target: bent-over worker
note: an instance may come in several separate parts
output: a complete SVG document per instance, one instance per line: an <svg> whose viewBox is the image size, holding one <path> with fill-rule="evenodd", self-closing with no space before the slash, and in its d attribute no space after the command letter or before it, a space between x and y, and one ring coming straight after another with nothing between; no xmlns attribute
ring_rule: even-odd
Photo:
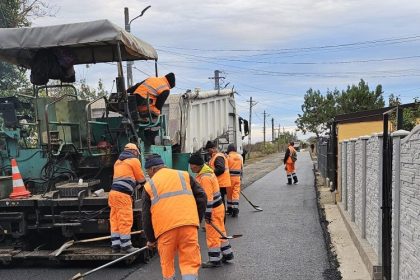
<svg viewBox="0 0 420 280"><path fill-rule="evenodd" d="M121 251L125 253L130 253L136 250L136 248L132 246L130 234L133 222L132 195L138 185L141 185L145 183L145 178L141 167L141 163L138 158L139 154L139 150L135 144L128 143L114 165L113 183L112 184L108 199L108 203L110 207L111 244L113 253L117 253Z"/></svg>

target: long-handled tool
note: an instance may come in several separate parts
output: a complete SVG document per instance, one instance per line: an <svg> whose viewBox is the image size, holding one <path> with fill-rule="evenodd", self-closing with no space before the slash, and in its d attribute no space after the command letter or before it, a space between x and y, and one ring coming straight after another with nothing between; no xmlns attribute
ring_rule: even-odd
<svg viewBox="0 0 420 280"><path fill-rule="evenodd" d="M92 242L106 240L111 238L110 234L109 236L106 236L88 239L81 240L77 241L73 240L68 241L65 243L59 248L51 253L50 256L58 257L64 250L70 247L75 244L87 243ZM143 233L143 230L138 230L140 231L136 231L129 233L132 235Z"/></svg>
<svg viewBox="0 0 420 280"><path fill-rule="evenodd" d="M263 209L259 206L252 203L245 195L242 190L240 192L242 195L246 200L255 210L259 211L263 211Z"/></svg>
<svg viewBox="0 0 420 280"><path fill-rule="evenodd" d="M87 272L83 273L78 273L71 278L71 280L82 279L86 276L95 272L99 270L109 266L122 260L132 256L145 250L149 247L145 246L141 248L140 248L137 250L121 257L116 259L101 266Z"/></svg>
<svg viewBox="0 0 420 280"><path fill-rule="evenodd" d="M238 234L230 236L226 236L218 227L211 222L209 223L207 224L209 224L221 235L220 239L233 239L238 238L243 236L242 234Z"/></svg>

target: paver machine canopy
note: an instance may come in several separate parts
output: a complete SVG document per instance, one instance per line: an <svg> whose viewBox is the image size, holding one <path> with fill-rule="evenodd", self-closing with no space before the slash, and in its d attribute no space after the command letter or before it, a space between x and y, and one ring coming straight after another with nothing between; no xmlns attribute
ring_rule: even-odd
<svg viewBox="0 0 420 280"><path fill-rule="evenodd" d="M0 262L32 256L52 258L48 254L34 249L40 246L47 252L55 249L69 238L92 237L109 234L107 194L112 181L113 164L126 143L132 142L144 149L141 133L146 126L137 122L135 99L127 95L123 74L122 62L129 60L158 60L156 49L107 20L41 27L0 29L0 60L31 69L31 80L35 82L32 95L16 94L12 97L0 98L0 113L4 119L0 129L0 185ZM39 80L59 79L63 81L71 77L73 65L98 63L102 62L117 62L118 74L116 80L117 92L108 97L99 97L93 100L81 100L74 86L70 84L47 85ZM25 185L33 195L16 201L9 198L12 169L9 162L12 158L16 160ZM58 257L66 259L89 259L108 256L107 252L85 250L85 254L70 251ZM136 192L133 199L135 220L133 230L140 229L140 194ZM97 102L104 102L103 115L92 117L91 106ZM141 247L144 243L144 237L139 236L132 242ZM51 89L60 89L60 95L48 96ZM105 195L95 196L95 190L105 189Z"/></svg>

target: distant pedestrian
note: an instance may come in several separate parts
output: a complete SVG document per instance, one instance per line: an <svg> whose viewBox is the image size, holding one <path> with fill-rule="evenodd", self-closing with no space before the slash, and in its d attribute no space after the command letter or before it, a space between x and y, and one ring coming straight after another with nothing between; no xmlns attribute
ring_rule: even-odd
<svg viewBox="0 0 420 280"><path fill-rule="evenodd" d="M298 184L298 179L296 173L295 167L295 163L297 159L297 153L295 149L294 148L294 143L295 142L291 141L286 151L284 159L285 169L287 174L287 178L288 180L287 184L290 185L292 184L292 179L293 177L293 182L294 184Z"/></svg>
<svg viewBox="0 0 420 280"><path fill-rule="evenodd" d="M209 268L220 267L222 263L233 259L234 255L228 240L224 240L220 239L220 234L208 223L212 223L226 235L225 224L224 226L225 208L222 202L219 185L216 177L213 171L209 166L205 164L203 158L198 154L192 154L189 160L191 172L197 173L196 180L203 188L207 195L207 208L205 213L206 229L206 240L208 251L209 261L202 263L202 268Z"/></svg>
<svg viewBox="0 0 420 280"><path fill-rule="evenodd" d="M243 160L243 164L245 164L246 156L248 153L248 152L244 147L243 149L242 156Z"/></svg>
<svg viewBox="0 0 420 280"><path fill-rule="evenodd" d="M163 279L170 280L175 279L175 270L174 263L176 254L178 256L179 264L183 280L194 280L198 279L198 273L201 263L200 247L198 241L198 228L201 220L206 210L207 202L207 198L206 194L199 184L187 172L171 169L166 167L161 157L155 154L150 156L146 161L145 166L148 174L151 179L145 184L142 199L142 219L143 227L147 240L147 246L151 248L157 246L160 257Z"/></svg>

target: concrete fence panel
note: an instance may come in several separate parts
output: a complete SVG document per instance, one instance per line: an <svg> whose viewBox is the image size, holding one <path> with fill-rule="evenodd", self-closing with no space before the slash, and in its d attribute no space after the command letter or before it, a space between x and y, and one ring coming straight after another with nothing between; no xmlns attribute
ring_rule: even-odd
<svg viewBox="0 0 420 280"><path fill-rule="evenodd" d="M400 153L400 184L399 195L400 199L399 204L399 231L396 238L399 238L399 243L398 253L394 256L398 259L393 261L395 268L398 268L399 279L403 280L416 279L420 279L420 126L416 126L407 137L401 140Z"/></svg>

